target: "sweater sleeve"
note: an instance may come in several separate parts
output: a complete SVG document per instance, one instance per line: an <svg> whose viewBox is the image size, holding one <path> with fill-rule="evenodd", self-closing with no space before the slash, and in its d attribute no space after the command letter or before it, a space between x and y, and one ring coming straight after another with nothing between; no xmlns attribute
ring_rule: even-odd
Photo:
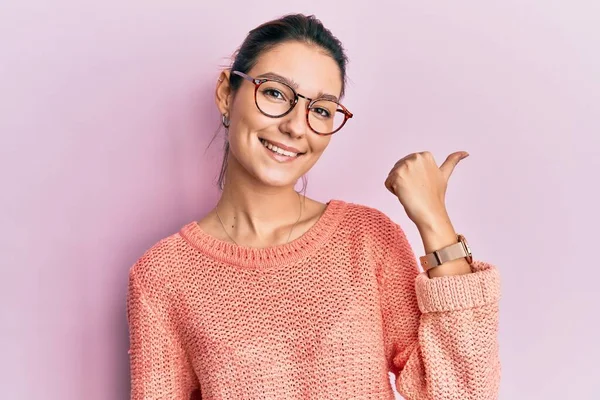
<svg viewBox="0 0 600 400"><path fill-rule="evenodd" d="M198 395L198 382L194 371L189 360L174 331L166 322L150 303L150 299L132 268L130 272L127 296L127 318L129 326L130 346L131 400L170 399L190 399L192 394Z"/></svg>
<svg viewBox="0 0 600 400"><path fill-rule="evenodd" d="M389 247L384 254L380 282L385 351L390 371L396 375L395 382L397 391L407 400L488 400L497 398L500 378L500 367L497 338L498 322L498 304L500 296L500 280L498 272L492 265L479 261L474 261L471 274L429 278L425 272L420 273L415 255L402 229L394 222L388 233Z"/></svg>

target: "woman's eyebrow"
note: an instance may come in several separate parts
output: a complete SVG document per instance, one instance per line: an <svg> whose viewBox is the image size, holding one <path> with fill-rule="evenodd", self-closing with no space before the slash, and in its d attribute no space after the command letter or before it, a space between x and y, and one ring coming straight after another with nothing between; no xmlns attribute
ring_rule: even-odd
<svg viewBox="0 0 600 400"><path fill-rule="evenodd" d="M273 72L267 72L257 76L258 79L262 78L271 79L277 80L287 84L293 88L297 91L299 87L299 84L293 80ZM319 93L316 98L323 98L337 102L339 101L337 97L331 94L320 92Z"/></svg>
<svg viewBox="0 0 600 400"><path fill-rule="evenodd" d="M267 72L257 76L257 78L261 78L272 79L280 81L287 84L292 87L296 90L299 88L299 84L294 81L291 79L285 77L273 72Z"/></svg>

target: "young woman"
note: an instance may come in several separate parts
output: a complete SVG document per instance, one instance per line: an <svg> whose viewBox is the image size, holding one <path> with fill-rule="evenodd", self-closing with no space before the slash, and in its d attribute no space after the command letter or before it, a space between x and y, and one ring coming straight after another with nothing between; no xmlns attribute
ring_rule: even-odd
<svg viewBox="0 0 600 400"><path fill-rule="evenodd" d="M463 236L456 233L444 206L448 178L459 161L469 154L458 152L450 155L439 167L429 152L410 154L395 163L384 184L396 197L420 232L425 250L420 259L422 273L402 228L377 209L333 199L323 204L295 191L296 182L308 172L353 114L342 105L347 60L340 42L314 17L291 15L264 24L251 31L236 54L234 64L217 78L215 98L227 136L220 181L222 196L211 212L149 248L130 270L127 312L130 330L131 399L394 399L388 372L394 372L396 389L407 399L496 399L500 374L497 337L500 278L495 266L473 259Z"/></svg>

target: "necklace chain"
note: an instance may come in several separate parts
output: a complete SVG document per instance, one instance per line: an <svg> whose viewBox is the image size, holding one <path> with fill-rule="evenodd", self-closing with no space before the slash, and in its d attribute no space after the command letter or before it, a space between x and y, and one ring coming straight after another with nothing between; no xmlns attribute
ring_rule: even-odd
<svg viewBox="0 0 600 400"><path fill-rule="evenodd" d="M297 220L294 224L290 230L286 244L289 243L293 229L296 226L300 219L302 214L302 209L301 198L299 193L297 193L300 201L300 212ZM226 234L229 238L231 240L237 245L239 246L239 245L230 235L227 231L223 222L218 212L217 207L215 207L215 212Z"/></svg>

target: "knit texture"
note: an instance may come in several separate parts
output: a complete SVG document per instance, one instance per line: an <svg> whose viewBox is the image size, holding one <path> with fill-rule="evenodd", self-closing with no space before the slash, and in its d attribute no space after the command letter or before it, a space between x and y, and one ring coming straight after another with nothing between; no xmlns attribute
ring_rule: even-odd
<svg viewBox="0 0 600 400"><path fill-rule="evenodd" d="M465 400L497 398L500 376L497 336L500 281L497 269L488 263L475 260L472 274L430 278L419 270L415 255L400 226L377 209L332 199L318 221L303 235L290 243L261 249L240 246L214 238L202 230L196 222L187 223L177 232L159 241L144 253L130 270L127 300L127 313L130 335L131 399L394 399L389 372L393 372L397 391L407 399Z"/></svg>

